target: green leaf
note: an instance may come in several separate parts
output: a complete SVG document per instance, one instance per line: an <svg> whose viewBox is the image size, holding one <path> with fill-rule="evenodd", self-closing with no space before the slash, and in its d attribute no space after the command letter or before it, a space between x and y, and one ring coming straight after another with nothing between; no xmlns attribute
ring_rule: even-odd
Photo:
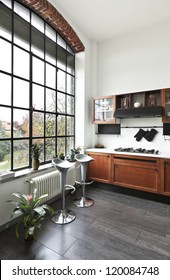
<svg viewBox="0 0 170 280"><path fill-rule="evenodd" d="M50 214L51 215L55 214L54 213L54 209L51 207L45 204L43 204L42 207L47 210Z"/></svg>
<svg viewBox="0 0 170 280"><path fill-rule="evenodd" d="M20 210L17 210L13 212L10 218L10 220L12 220L19 216L20 215L24 213Z"/></svg>
<svg viewBox="0 0 170 280"><path fill-rule="evenodd" d="M47 213L46 212L43 208L44 207L41 206L37 207L33 210L36 212L41 216L43 216Z"/></svg>

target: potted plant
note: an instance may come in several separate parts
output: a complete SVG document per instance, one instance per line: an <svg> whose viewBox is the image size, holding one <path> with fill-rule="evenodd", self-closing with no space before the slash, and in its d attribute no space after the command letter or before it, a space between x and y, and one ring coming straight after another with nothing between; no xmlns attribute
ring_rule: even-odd
<svg viewBox="0 0 170 280"><path fill-rule="evenodd" d="M32 169L34 170L38 170L39 166L39 159L41 152L41 148L39 143L36 143L32 144L31 150L32 162Z"/></svg>
<svg viewBox="0 0 170 280"><path fill-rule="evenodd" d="M58 156L60 159L64 160L65 156L64 158L64 153L61 151L59 151Z"/></svg>
<svg viewBox="0 0 170 280"><path fill-rule="evenodd" d="M41 200L45 197L49 195L47 194L42 195L38 198L34 198L31 194L29 195L24 194L17 192L19 193L13 193L13 196L17 198L18 201L14 201L12 200L6 201L15 205L15 209L14 209L9 222L7 226L9 226L9 223L14 219L20 215L21 215L18 222L17 221L16 230L16 237L19 238L19 234L20 226L23 225L24 232L24 236L25 240L30 240L34 239L35 240L37 239L36 234L36 229L44 230L42 229L44 229L42 224L41 224L44 219L47 212L51 215L54 213L54 209L49 206L45 204L40 205Z"/></svg>
<svg viewBox="0 0 170 280"><path fill-rule="evenodd" d="M79 154L81 150L81 148L80 147L76 147L78 148L71 149L71 160L73 160L74 162L75 158L75 154Z"/></svg>

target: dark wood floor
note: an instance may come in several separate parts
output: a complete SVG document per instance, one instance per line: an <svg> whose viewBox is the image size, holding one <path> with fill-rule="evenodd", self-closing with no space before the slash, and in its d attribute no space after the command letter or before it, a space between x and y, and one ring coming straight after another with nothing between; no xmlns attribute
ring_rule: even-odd
<svg viewBox="0 0 170 280"><path fill-rule="evenodd" d="M68 259L73 260L77 259L86 260L95 260L99 259L104 260L111 259L123 260L156 259L170 259L170 204L151 200L134 195L120 192L110 186L104 188L104 186L99 184L95 184L87 188L87 193L89 197L93 198L95 202L94 206L87 208L78 208L73 205L73 195L68 194L66 200L67 206L75 212L77 216L75 221L64 226L55 224L48 219L45 222L45 231L38 234L38 241L24 241L22 237L18 240L15 236L15 228L14 226L4 231L0 232L0 256L1 260L9 259L22 260L30 259L35 260L53 259L58 260L63 260ZM60 208L60 200L51 205L55 208ZM82 191L79 188L77 192Z"/></svg>

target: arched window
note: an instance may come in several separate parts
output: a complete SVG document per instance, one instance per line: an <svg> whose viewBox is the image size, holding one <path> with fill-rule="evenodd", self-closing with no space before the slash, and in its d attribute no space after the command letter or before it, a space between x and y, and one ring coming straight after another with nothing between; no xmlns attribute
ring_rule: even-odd
<svg viewBox="0 0 170 280"><path fill-rule="evenodd" d="M65 40L45 21L32 11L18 3L18 1L2 0L0 3L0 170L18 170L31 167L31 161L30 148L33 143L38 142L41 144L42 151L40 160L41 164L50 162L52 158L61 152L65 155L70 154L71 149L74 147L75 137L75 54Z"/></svg>

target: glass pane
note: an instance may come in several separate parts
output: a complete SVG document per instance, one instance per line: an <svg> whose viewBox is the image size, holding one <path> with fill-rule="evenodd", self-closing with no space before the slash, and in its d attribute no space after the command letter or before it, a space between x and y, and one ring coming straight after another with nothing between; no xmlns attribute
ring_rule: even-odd
<svg viewBox="0 0 170 280"><path fill-rule="evenodd" d="M0 69L5 71L11 73L11 44L1 39L0 40Z"/></svg>
<svg viewBox="0 0 170 280"><path fill-rule="evenodd" d="M112 120L113 118L113 98L107 98L102 99L96 99L95 102L95 120L106 121Z"/></svg>
<svg viewBox="0 0 170 280"><path fill-rule="evenodd" d="M32 14L31 24L37 29L41 32L44 33L44 21L39 17L33 13Z"/></svg>
<svg viewBox="0 0 170 280"><path fill-rule="evenodd" d="M46 161L50 160L51 161L54 156L55 158L55 139L47 138L45 142L45 146L46 154L45 159Z"/></svg>
<svg viewBox="0 0 170 280"><path fill-rule="evenodd" d="M39 112L34 112L33 115L33 136L36 137L44 137L44 114Z"/></svg>
<svg viewBox="0 0 170 280"><path fill-rule="evenodd" d="M74 74L75 62L73 54L72 56L68 51L67 56L67 72L72 73L70 74Z"/></svg>
<svg viewBox="0 0 170 280"><path fill-rule="evenodd" d="M29 50L29 41L30 27L29 23L28 23L17 15L14 15L14 43L18 44L19 45L28 50Z"/></svg>
<svg viewBox="0 0 170 280"><path fill-rule="evenodd" d="M1 0L2 4L3 3L10 8L12 8L11 0Z"/></svg>
<svg viewBox="0 0 170 280"><path fill-rule="evenodd" d="M65 134L65 116L63 116L59 115L57 118L57 135L60 136L64 136Z"/></svg>
<svg viewBox="0 0 170 280"><path fill-rule="evenodd" d="M11 136L11 109L9 108L5 108L0 106L0 138L10 138Z"/></svg>
<svg viewBox="0 0 170 280"><path fill-rule="evenodd" d="M15 13L16 13L22 18L29 22L30 22L30 13L28 9L16 2L14 2L14 9Z"/></svg>
<svg viewBox="0 0 170 280"><path fill-rule="evenodd" d="M11 10L6 7L0 3L0 36L2 36L10 40L11 40L12 26L12 14Z"/></svg>
<svg viewBox="0 0 170 280"><path fill-rule="evenodd" d="M66 42L62 39L60 35L57 35L57 44L63 47L64 48L66 48Z"/></svg>
<svg viewBox="0 0 170 280"><path fill-rule="evenodd" d="M59 70L58 69L57 76L57 89L61 91L65 92L66 77L65 73L63 71Z"/></svg>
<svg viewBox="0 0 170 280"><path fill-rule="evenodd" d="M59 92L58 91L57 98L57 112L64 113L66 112L66 107L64 106L66 106L65 102L66 104L66 95Z"/></svg>
<svg viewBox="0 0 170 280"><path fill-rule="evenodd" d="M46 36L46 48L45 59L49 62L55 65L56 65L56 43L55 43L48 38Z"/></svg>
<svg viewBox="0 0 170 280"><path fill-rule="evenodd" d="M56 92L53 90L46 89L46 111L55 112L56 112Z"/></svg>
<svg viewBox="0 0 170 280"><path fill-rule="evenodd" d="M13 97L14 106L20 107L29 108L29 82L24 81L16 78L14 78L13 83L13 93L14 99Z"/></svg>
<svg viewBox="0 0 170 280"><path fill-rule="evenodd" d="M29 164L29 141L27 140L15 140L13 146L13 150L14 160L13 164L15 169L28 166Z"/></svg>
<svg viewBox="0 0 170 280"><path fill-rule="evenodd" d="M44 112L44 87L33 84L32 90L33 94L33 100L32 105L33 103L33 108L39 110L43 110Z"/></svg>
<svg viewBox="0 0 170 280"><path fill-rule="evenodd" d="M19 48L14 46L14 74L24 78L29 79L29 54L26 52L20 49Z"/></svg>
<svg viewBox="0 0 170 280"><path fill-rule="evenodd" d="M0 73L0 81L1 89L0 100L0 104L7 105L11 105L11 77L7 75Z"/></svg>
<svg viewBox="0 0 170 280"><path fill-rule="evenodd" d="M69 117L68 115L67 120L67 135L74 135L74 117Z"/></svg>
<svg viewBox="0 0 170 280"><path fill-rule="evenodd" d="M53 29L47 24L46 23L45 29L45 33L47 37L48 37L55 42L56 42L56 31Z"/></svg>
<svg viewBox="0 0 170 280"><path fill-rule="evenodd" d="M67 96L67 114L74 115L74 97L70 96Z"/></svg>
<svg viewBox="0 0 170 280"><path fill-rule="evenodd" d="M66 54L67 54L66 50L65 50L59 46L57 46L57 66L62 69L65 70L66 68Z"/></svg>
<svg viewBox="0 0 170 280"><path fill-rule="evenodd" d="M74 77L71 76L67 74L67 93L74 95Z"/></svg>
<svg viewBox="0 0 170 280"><path fill-rule="evenodd" d="M33 74L33 81L38 83L44 85L44 62L39 59L38 59L34 57L33 58L33 70L32 68Z"/></svg>
<svg viewBox="0 0 170 280"><path fill-rule="evenodd" d="M65 138L63 137L59 138L57 138L57 155L60 155L58 154L63 153L65 157Z"/></svg>
<svg viewBox="0 0 170 280"><path fill-rule="evenodd" d="M56 88L56 68L48 64L46 64L46 84L47 86L52 88Z"/></svg>
<svg viewBox="0 0 170 280"><path fill-rule="evenodd" d="M67 45L67 51L71 53L73 56L74 54L74 53L72 49Z"/></svg>
<svg viewBox="0 0 170 280"><path fill-rule="evenodd" d="M56 129L55 120L55 115L53 114L46 114L46 132L45 130L46 136L55 136L55 130L56 132L55 127Z"/></svg>
<svg viewBox="0 0 170 280"><path fill-rule="evenodd" d="M1 171L10 170L11 168L11 163L10 165L11 157L11 150L10 141L6 141L2 140L4 141L0 141L0 169ZM1 126L1 122L0 125ZM0 129L1 131L1 128Z"/></svg>
<svg viewBox="0 0 170 280"><path fill-rule="evenodd" d="M32 27L32 33L31 31L32 38L32 42L31 51L38 56L42 58L44 58L44 34L43 34L38 30L36 28Z"/></svg>
<svg viewBox="0 0 170 280"><path fill-rule="evenodd" d="M67 138L66 139L67 143L66 148L66 155L72 156L71 155L71 149L75 148L74 147L74 137L69 137Z"/></svg>
<svg viewBox="0 0 170 280"><path fill-rule="evenodd" d="M13 134L15 138L22 137L29 137L29 112L26 110L14 109L13 112Z"/></svg>

